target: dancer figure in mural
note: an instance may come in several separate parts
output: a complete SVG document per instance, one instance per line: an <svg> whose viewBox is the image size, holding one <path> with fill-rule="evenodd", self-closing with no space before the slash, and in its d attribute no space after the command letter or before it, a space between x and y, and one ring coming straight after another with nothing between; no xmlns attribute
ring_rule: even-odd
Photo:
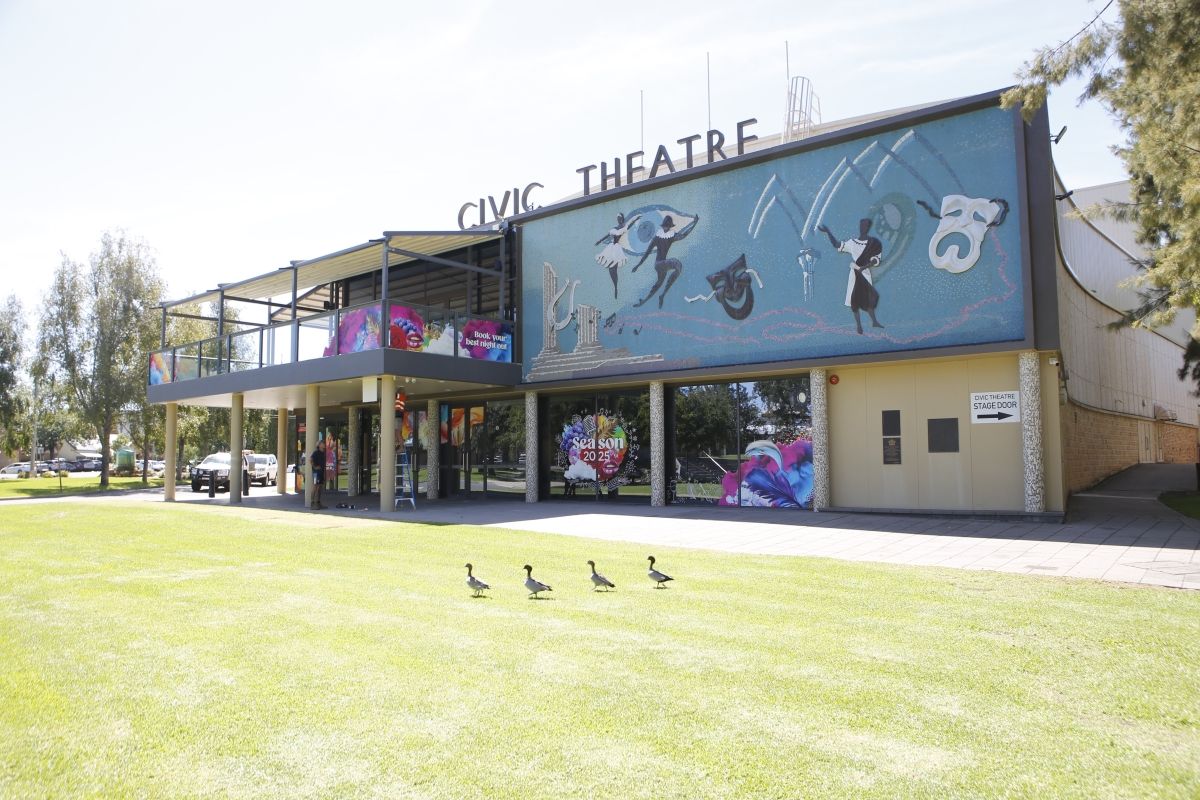
<svg viewBox="0 0 1200 800"><path fill-rule="evenodd" d="M596 246L609 242L596 257L597 263L608 270L614 289L614 300L617 296L618 284L618 270L627 263L627 255L624 245L630 228L641 218L641 214L636 214L627 221L622 213L618 213L616 220L616 226L608 231L606 235L596 242Z"/></svg>
<svg viewBox="0 0 1200 800"><path fill-rule="evenodd" d="M848 253L852 259L844 304L853 311L858 334L863 334L860 314L860 310L867 310L873 327L883 328L876 318L875 312L879 299L878 291L874 287L870 268L879 265L882 252L882 244L878 238L868 235L872 224L870 219L860 219L860 237L841 241L823 224L818 226L818 230L825 233L834 247L840 252Z"/></svg>
<svg viewBox="0 0 1200 800"><path fill-rule="evenodd" d="M678 259L668 257L669 250L674 241L687 235L700 219L696 218L684 228L676 230L673 218L668 214L662 220L659 231L655 233L654 239L631 272L635 272L645 262L653 251L655 255L655 267L657 274L657 279L647 295L633 306L640 307L661 290L658 300L659 308L662 308L665 296L682 271L683 265Z"/></svg>

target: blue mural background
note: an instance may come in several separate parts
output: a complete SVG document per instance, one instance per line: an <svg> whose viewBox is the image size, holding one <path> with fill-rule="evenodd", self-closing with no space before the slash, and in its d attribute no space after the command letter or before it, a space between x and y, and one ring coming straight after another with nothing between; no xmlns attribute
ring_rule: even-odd
<svg viewBox="0 0 1200 800"><path fill-rule="evenodd" d="M1016 133L1013 113L990 108L857 139L529 221L522 229L523 323L526 381L887 352L1020 340L1026 335L1020 222L1025 210L1018 180ZM874 312L881 327L873 327L864 311L861 334L847 302L853 256L837 250L819 226L827 226L839 241L858 237L860 218L872 219L870 234L881 240L882 252L869 268L879 299ZM620 213L628 229L620 239L627 261L614 268L613 234L621 231ZM965 208L955 207L954 195L971 200ZM667 215L674 215L674 229L663 230ZM663 259L657 251L673 235ZM557 343L547 333L557 328Z"/></svg>

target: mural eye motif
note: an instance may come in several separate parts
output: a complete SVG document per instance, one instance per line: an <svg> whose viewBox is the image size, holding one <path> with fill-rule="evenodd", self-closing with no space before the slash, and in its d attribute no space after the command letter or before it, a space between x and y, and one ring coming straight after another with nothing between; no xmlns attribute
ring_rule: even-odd
<svg viewBox="0 0 1200 800"><path fill-rule="evenodd" d="M879 265L872 270L875 280L881 280L892 265L900 261L906 254L909 246L915 237L916 227L916 207L912 200L905 194L893 192L886 195L870 207L868 215L873 221L872 229L877 237L882 241L884 255Z"/></svg>

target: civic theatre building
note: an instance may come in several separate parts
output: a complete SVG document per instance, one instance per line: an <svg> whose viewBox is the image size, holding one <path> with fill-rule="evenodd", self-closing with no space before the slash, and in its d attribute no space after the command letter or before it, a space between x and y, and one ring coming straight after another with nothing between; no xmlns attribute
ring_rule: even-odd
<svg viewBox="0 0 1200 800"><path fill-rule="evenodd" d="M328 444L327 485L354 496L376 492L382 509L395 509L398 497L513 496L531 502L707 503L733 507L1062 513L1069 494L1137 461L1196 461L1196 403L1177 376L1184 326L1158 332L1107 327L1135 298L1124 286L1137 245L1077 217L1054 172L1045 113L1026 123L990 94L820 128L799 141L767 145L739 124L737 137L688 137L676 154L663 147L634 169L632 156L584 169L582 197L509 215L500 224L445 232L386 232L377 239L164 306L164 348L150 355L149 397L168 408L168 454L177 452L174 422L179 403L232 408L231 449L240 449L244 408L276 409L280 461L297 464L324 439ZM252 303L266 312L262 324L221 324L216 337L200 342L169 341L167 319L205 304ZM509 197L465 205L459 222L505 215Z"/></svg>

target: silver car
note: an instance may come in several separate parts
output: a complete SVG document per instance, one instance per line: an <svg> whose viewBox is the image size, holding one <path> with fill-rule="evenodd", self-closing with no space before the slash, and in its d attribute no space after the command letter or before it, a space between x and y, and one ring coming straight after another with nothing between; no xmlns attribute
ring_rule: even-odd
<svg viewBox="0 0 1200 800"><path fill-rule="evenodd" d="M253 454L248 457L250 464L250 483L260 482L263 486L276 485L278 476L278 466L276 456L272 454Z"/></svg>

